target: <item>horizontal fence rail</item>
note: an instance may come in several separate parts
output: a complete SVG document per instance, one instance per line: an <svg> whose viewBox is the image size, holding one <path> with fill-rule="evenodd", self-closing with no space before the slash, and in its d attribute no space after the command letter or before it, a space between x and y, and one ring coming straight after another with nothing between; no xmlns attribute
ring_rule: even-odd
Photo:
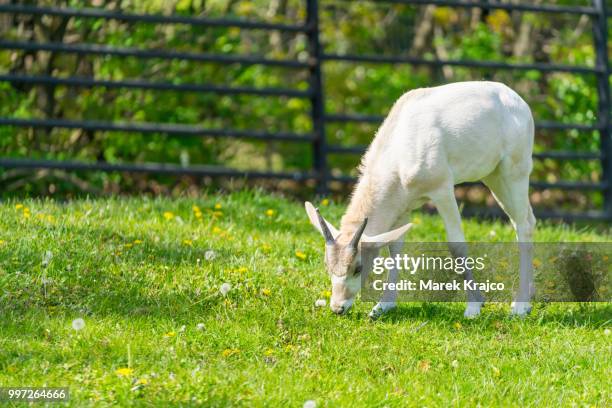
<svg viewBox="0 0 612 408"><path fill-rule="evenodd" d="M308 68L312 63L302 61L269 59L264 57L259 56L216 54L209 54L150 49L124 48L120 48L97 44L80 44L74 43L70 44L50 42L46 43L41 43L22 41L12 41L0 40L0 49L31 51L42 51L68 53L83 55L118 56L119 57L134 57L144 59L181 60L188 61L209 62L232 64L274 66L301 69Z"/></svg>
<svg viewBox="0 0 612 408"><path fill-rule="evenodd" d="M125 132L135 132L147 134L154 133L159 133L177 136L201 136L224 137L247 138L265 140L294 141L297 142L311 142L315 140L315 136L311 134L301 134L285 132L268 132L252 130L226 129L218 129L206 128L195 126L176 124L154 123L118 123L114 122L86 121L58 119L32 119L10 118L0 118L0 125L11 126L39 128L53 128L80 129L90 131Z"/></svg>
<svg viewBox="0 0 612 408"><path fill-rule="evenodd" d="M495 10L496 9L510 11L538 12L551 13L585 14L593 16L599 14L596 8L585 6L570 6L548 5L537 5L514 3L508 3L481 1L433 0L381 0L381 3L390 3L412 5L430 5L452 7L475 8L479 8Z"/></svg>
<svg viewBox="0 0 612 408"><path fill-rule="evenodd" d="M94 87L102 87L112 89L118 88L169 91L196 92L203 92L229 95L246 94L262 96L281 96L299 98L307 98L311 96L311 91L308 90L304 91L293 89L270 88L231 87L212 85L188 84L177 84L170 82L154 82L139 80L117 80L119 81L101 79L73 77L67 78L62 78L47 76L37 76L6 74L0 74L0 82L7 82L24 84L47 85L56 85L93 88Z"/></svg>
<svg viewBox="0 0 612 408"><path fill-rule="evenodd" d="M0 82L9 83L17 87L52 87L126 89L231 95L308 99L311 106L312 131L305 133L267 131L248 129L221 129L176 123L107 122L94 119L0 117L0 126L47 129L60 128L99 132L115 132L222 138L241 138L262 141L294 142L309 145L314 156L312 169L293 172L277 172L233 169L216 166L185 166L163 163L120 163L63 161L26 158L0 157L0 168L56 169L70 171L141 172L158 174L295 180L299 182L314 181L320 193L327 193L330 183L352 183L356 179L349 175L332 174L328 164L328 155L361 155L367 146L330 144L325 136L328 124L359 123L379 125L385 117L360 113L326 112L323 79L323 66L330 63L369 64L402 64L437 67L452 66L488 70L557 72L594 77L597 83L598 107L598 122L590 124L565 123L552 121L536 121L536 128L540 130L598 132L601 139L600 151L543 151L532 154L535 160L598 160L603 170L600 182L558 181L552 183L535 180L530 183L534 190L599 191L604 194L604 206L600 212L568 213L538 211L537 216L570 219L612 219L612 146L610 127L610 72L607 50L607 14L602 0L592 0L592 6L576 6L442 0L384 0L379 3L420 6L427 5L538 13L585 15L592 20L596 62L594 66L579 66L553 63L437 59L403 56L337 54L325 52L319 36L319 0L306 0L306 17L303 22L292 24L251 20L180 15L141 14L98 8L77 8L15 4L0 4L0 14L81 18L149 24L180 24L198 27L225 28L230 27L254 30L287 32L307 37L308 57L297 59L275 59L260 55L222 54L113 46L105 44L54 42L34 42L0 38L0 49L27 52L44 52L108 57L187 61L220 64L256 65L308 71L308 89L282 88L266 88L185 82L176 80L154 81L139 79L103 79L91 77L61 77L40 74L32 75L16 72L0 72ZM476 215L499 214L498 210L466 208L463 213ZM481 183L463 183L464 187L481 186Z"/></svg>
<svg viewBox="0 0 612 408"><path fill-rule="evenodd" d="M194 17L177 15L159 15L126 13L104 9L94 8L86 8L78 9L72 8L46 7L26 5L22 5L0 4L0 13L39 15L58 16L62 17L99 18L107 20L114 20L139 23L164 24L185 24L194 26L217 27L233 27L249 29L274 30L293 32L306 32L310 30L306 25L298 25L271 23L232 19L220 18L215 19L211 18Z"/></svg>
<svg viewBox="0 0 612 408"><path fill-rule="evenodd" d="M117 164L103 163L89 163L70 161L36 160L21 159L0 158L0 166L10 168L54 169L63 170L91 170L111 172L115 171L120 172L134 172L153 173L173 175L221 176L225 176L243 178L252 178L289 179L297 181L302 181L315 178L314 174L307 172L268 172L233 169L216 166L183 166L164 163Z"/></svg>
<svg viewBox="0 0 612 408"><path fill-rule="evenodd" d="M499 61L448 60L434 60L405 56L360 55L323 54L322 59L329 61L340 61L353 62L374 63L397 64L426 65L439 67L444 66L456 66L478 68L516 70L534 70L542 72L562 72L586 74L592 74L603 71L598 68L575 66L571 66L556 64L533 63L529 64L525 63L507 63Z"/></svg>

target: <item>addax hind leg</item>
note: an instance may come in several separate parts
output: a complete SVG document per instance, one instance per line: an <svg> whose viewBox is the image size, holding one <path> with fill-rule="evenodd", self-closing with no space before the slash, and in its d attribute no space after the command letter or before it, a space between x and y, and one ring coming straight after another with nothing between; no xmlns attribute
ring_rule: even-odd
<svg viewBox="0 0 612 408"><path fill-rule="evenodd" d="M455 258L468 257L468 250L461 222L461 217L454 194L454 186L450 185L443 188L430 196L444 222L450 251ZM467 299L468 303L465 311L464 316L468 318L479 316L481 308L484 303L484 298L478 289L467 291ZM464 274L464 278L467 283L474 282L473 274L471 269L467 269Z"/></svg>
<svg viewBox="0 0 612 408"><path fill-rule="evenodd" d="M533 256L533 237L536 221L529 200L529 170L523 170L518 166L502 162L496 171L483 180L492 193L499 204L509 217L515 230L520 252L520 278L519 289L512 306L512 315L524 316L531 311L531 301L535 292L534 285L532 260ZM531 167L527 166L522 169Z"/></svg>

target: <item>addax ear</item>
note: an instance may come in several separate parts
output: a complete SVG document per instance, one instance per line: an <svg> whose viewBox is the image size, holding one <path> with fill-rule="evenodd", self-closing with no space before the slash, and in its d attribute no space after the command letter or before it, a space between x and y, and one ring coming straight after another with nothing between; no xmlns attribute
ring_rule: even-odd
<svg viewBox="0 0 612 408"><path fill-rule="evenodd" d="M391 242L397 241L404 237L402 236L413 227L412 222L403 226L388 232L384 233L374 236L369 236L363 235L361 242L366 243L374 244L377 246L381 247Z"/></svg>
<svg viewBox="0 0 612 408"><path fill-rule="evenodd" d="M305 209L312 225L324 236L323 232L320 225L318 216L315 207L309 202L305 202ZM334 239L338 238L339 231L330 223L326 220L324 220L326 224Z"/></svg>

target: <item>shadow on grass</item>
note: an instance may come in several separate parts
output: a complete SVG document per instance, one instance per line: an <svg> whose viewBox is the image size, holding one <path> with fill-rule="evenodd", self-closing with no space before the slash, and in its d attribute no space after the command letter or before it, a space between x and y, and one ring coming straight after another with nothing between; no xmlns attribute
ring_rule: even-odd
<svg viewBox="0 0 612 408"><path fill-rule="evenodd" d="M157 243L149 239L139 249L135 247L119 256L112 253L118 248L122 248L124 244L144 239L142 235L127 234L120 230L104 227L71 227L69 232L71 236L92 240L97 243L96 251L79 250L76 246L66 246L63 253L54 257L55 271L49 274L49 283L43 287L40 276L42 272L38 269L25 268L31 283L22 285L17 283L0 295L0 316L3 312L21 315L26 315L35 311L45 311L53 313L78 314L141 316L184 319L207 316L218 311L222 296L205 283L192 288L185 288L174 283L181 279L177 271L177 267L189 268L193 265L193 274L209 274L211 270L202 266L205 261L205 253L209 248L191 248L181 244ZM151 281L150 276L137 274L148 267L155 268L158 281ZM222 259L231 257L228 250L215 249L216 256ZM14 272L15 280L25 264L21 264L6 275L10 276ZM23 258L33 258L36 254L25 251L17 255ZM69 267L72 258L78 258L81 264L77 267Z"/></svg>
<svg viewBox="0 0 612 408"><path fill-rule="evenodd" d="M578 327L596 329L612 326L612 303L554 303L550 304L534 303L534 308L531 314L524 318L510 316L510 306L500 307L498 303L492 308L490 304L484 306L480 316L474 319L464 319L463 314L465 303L448 303L407 303L399 304L397 308L380 318L386 323L398 324L408 321L434 322L444 324L450 324L460 321L462 325L466 327L476 326L480 329L490 323L504 321L520 321L531 322L538 325L548 325L564 327Z"/></svg>

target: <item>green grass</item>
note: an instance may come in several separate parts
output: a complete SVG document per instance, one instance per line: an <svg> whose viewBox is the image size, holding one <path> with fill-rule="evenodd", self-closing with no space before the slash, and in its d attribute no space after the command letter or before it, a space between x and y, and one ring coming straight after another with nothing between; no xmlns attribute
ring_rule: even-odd
<svg viewBox="0 0 612 408"><path fill-rule="evenodd" d="M611 406L612 354L609 329L612 316L610 305L536 305L532 315L522 320L508 317L509 305L487 304L478 320L464 320L462 315L464 304L404 304L377 322L369 322L366 315L373 304L358 301L350 314L340 317L313 305L330 287L322 265L322 240L308 223L301 203L257 192L240 192L227 195L209 195L196 199L108 199L62 203L50 201L4 202L0 207L0 386L69 386L72 406L134 405L139 406L302 406L306 400L315 400L318 406ZM609 235L540 222L536 236L539 241L608 241ZM505 222L464 221L468 240L512 241L514 233ZM444 229L438 217L416 214L409 241L444 241ZM332 204L322 210L335 223L340 217L344 206ZM84 318L85 328L76 332L71 326L73 319ZM218 291L223 282L231 283L232 290L224 298ZM48 250L52 256L46 267L43 262ZM215 259L205 259L208 250L215 252ZM202 209L198 220L192 206ZM215 203L222 206L215 217Z"/></svg>

